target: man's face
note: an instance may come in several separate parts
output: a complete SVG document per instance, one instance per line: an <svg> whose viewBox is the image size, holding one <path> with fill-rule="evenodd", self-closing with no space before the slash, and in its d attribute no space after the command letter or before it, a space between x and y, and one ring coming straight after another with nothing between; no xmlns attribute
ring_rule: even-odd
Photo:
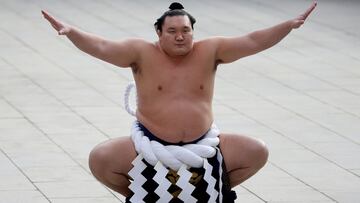
<svg viewBox="0 0 360 203"><path fill-rule="evenodd" d="M164 21L163 27L162 28L162 32L158 31L159 40L161 48L170 56L183 56L189 53L193 46L193 32L189 18L185 15L180 15L176 16L167 16Z"/></svg>

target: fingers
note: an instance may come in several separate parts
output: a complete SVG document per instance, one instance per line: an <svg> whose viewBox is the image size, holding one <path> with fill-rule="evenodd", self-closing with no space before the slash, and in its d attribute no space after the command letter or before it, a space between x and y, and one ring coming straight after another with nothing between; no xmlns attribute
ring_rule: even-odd
<svg viewBox="0 0 360 203"><path fill-rule="evenodd" d="M53 28L57 30L58 31L63 27L62 23L61 23L58 21L53 17L49 14L43 10L41 11L45 19L49 21Z"/></svg>
<svg viewBox="0 0 360 203"><path fill-rule="evenodd" d="M41 10L42 13L44 18L49 21L52 22L50 21L55 21L53 17L48 14L48 13L43 10Z"/></svg>
<svg viewBox="0 0 360 203"><path fill-rule="evenodd" d="M315 0L310 7L306 10L304 14L302 14L302 15L304 19L305 20L311 13L315 8L317 6L317 2Z"/></svg>

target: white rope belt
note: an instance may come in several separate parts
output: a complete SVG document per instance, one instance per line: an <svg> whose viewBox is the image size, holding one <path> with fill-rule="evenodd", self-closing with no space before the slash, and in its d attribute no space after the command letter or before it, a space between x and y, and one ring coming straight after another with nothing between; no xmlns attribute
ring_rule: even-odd
<svg viewBox="0 0 360 203"><path fill-rule="evenodd" d="M164 145L156 141L150 141L148 137L144 136L144 132L140 130L136 120L133 124L131 132L131 137L135 145L135 148L138 154L143 154L144 159L150 164L155 166L159 160L163 165L177 171L184 164L188 166L198 168L202 167L204 162L204 158L210 158L216 155L216 146L218 146L219 140L218 136L220 133L217 127L214 124L212 127L207 133L204 138L199 141L195 144L186 144L182 146L174 145Z"/></svg>
<svg viewBox="0 0 360 203"><path fill-rule="evenodd" d="M135 88L135 83L131 82L133 83L129 83L126 88L124 96L124 102L125 108L128 113L133 116L136 116L136 114L135 110L130 107L129 100L130 94L132 89Z"/></svg>

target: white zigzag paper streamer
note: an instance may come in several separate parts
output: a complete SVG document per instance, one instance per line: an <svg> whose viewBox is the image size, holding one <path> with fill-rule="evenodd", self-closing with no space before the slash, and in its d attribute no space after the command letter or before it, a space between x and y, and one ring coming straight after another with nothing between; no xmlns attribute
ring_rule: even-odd
<svg viewBox="0 0 360 203"><path fill-rule="evenodd" d="M218 198L218 193L215 188L216 183L216 179L211 175L213 168L210 164L209 164L207 159L205 159L204 162L204 170L205 168L204 180L208 183L208 187L207 187L206 191L209 195L210 197L208 201L210 203L215 203L216 201L217 196Z"/></svg>
<svg viewBox="0 0 360 203"><path fill-rule="evenodd" d="M131 197L130 201L135 203L144 203L143 199L146 195L147 193L142 187L142 185L146 182L146 178L140 173L146 168L146 165L142 162L143 158L141 154L140 154L133 160L132 165L134 166L128 173L128 174L133 180L129 186L128 188L132 191L133 191L134 195Z"/></svg>
<svg viewBox="0 0 360 203"><path fill-rule="evenodd" d="M189 181L192 176L192 173L188 171L186 165L183 165L177 173L179 176L179 178L177 182L176 181L176 185L182 189L178 197L180 199L187 203L195 203L198 201L190 194L194 191L195 187Z"/></svg>
<svg viewBox="0 0 360 203"><path fill-rule="evenodd" d="M220 152L220 150L217 146L216 148L217 152L217 159L219 163L219 190L220 188L219 197L219 202L222 203L223 201L222 186L223 188L222 179L222 173L223 175L222 164L223 158Z"/></svg>
<svg viewBox="0 0 360 203"><path fill-rule="evenodd" d="M158 162L155 166L154 168L157 172L153 178L153 180L157 182L159 185L155 191L155 193L161 198L156 202L159 203L168 203L173 197L167 190L171 185L170 181L166 178L166 176L169 171L167 168L165 168L161 162Z"/></svg>

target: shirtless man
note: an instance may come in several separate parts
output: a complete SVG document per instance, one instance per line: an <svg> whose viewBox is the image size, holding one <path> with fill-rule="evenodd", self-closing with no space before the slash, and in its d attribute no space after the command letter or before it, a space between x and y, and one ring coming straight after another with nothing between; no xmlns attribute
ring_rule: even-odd
<svg viewBox="0 0 360 203"><path fill-rule="evenodd" d="M230 63L244 57L255 54L275 45L294 29L299 28L316 6L315 1L306 12L295 18L266 29L253 32L244 36L236 37L213 37L198 41L193 41L193 26L195 19L181 8L175 12L169 11L159 18L155 26L159 41L149 42L141 39L133 38L120 41L111 41L92 34L87 33L56 19L44 11L41 12L59 34L67 36L79 49L95 57L120 67L131 68L136 85L138 100L136 117L139 122L160 139L171 143L188 142L195 140L208 131L213 121L212 102L216 69L219 64ZM95 147L89 156L89 165L92 172L97 179L107 186L125 196L130 195L128 171L132 168L131 163L137 155L132 141L128 135L104 142ZM235 134L220 134L220 148L223 155L231 187L238 185L256 173L266 163L268 156L268 150L263 142L247 136Z"/></svg>

